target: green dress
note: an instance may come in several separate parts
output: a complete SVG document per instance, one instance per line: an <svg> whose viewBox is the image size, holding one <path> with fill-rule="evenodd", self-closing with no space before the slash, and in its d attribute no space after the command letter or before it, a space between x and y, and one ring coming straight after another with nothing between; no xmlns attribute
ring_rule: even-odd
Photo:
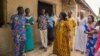
<svg viewBox="0 0 100 56"><path fill-rule="evenodd" d="M28 23L28 25L26 25L26 37L25 50L26 52L31 51L33 50L35 46L34 43L33 31L33 27L31 26L34 24L33 21L34 23L33 18L32 16L24 18L26 19L26 23Z"/></svg>

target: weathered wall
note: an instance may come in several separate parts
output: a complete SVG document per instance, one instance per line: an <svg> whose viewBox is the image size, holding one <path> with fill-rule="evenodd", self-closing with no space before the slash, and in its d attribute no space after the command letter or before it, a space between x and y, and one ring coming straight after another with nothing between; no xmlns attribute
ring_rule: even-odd
<svg viewBox="0 0 100 56"><path fill-rule="evenodd" d="M7 12L8 22L9 20L11 15L16 13L16 10L18 6L23 6L25 8L30 8L31 10L31 15L33 15L36 19L37 15L37 4L38 0L7 0Z"/></svg>
<svg viewBox="0 0 100 56"><path fill-rule="evenodd" d="M11 32L9 28L0 28L0 56L12 56L10 55L13 51L13 47L14 47L11 35ZM9 53L10 53L10 54L9 55Z"/></svg>
<svg viewBox="0 0 100 56"><path fill-rule="evenodd" d="M76 5L76 4L74 0L71 0L70 3L70 5L67 0L65 1L63 1L62 8L62 10L66 12L71 11L72 11L72 15L75 19L77 15L76 8L77 10Z"/></svg>
<svg viewBox="0 0 100 56"><path fill-rule="evenodd" d="M39 0L13 0L15 1L11 0L8 0L7 5L7 20L9 23L11 15L18 13L17 12L17 10L16 10L18 6L23 6L25 8L30 8L31 12L30 13L33 17L34 15L34 20L38 19L37 18L37 11L38 7L37 9L38 1ZM35 25L34 30L35 28L34 33L35 36L33 37L40 37L38 35L37 28L35 27L37 27L35 23L34 27Z"/></svg>
<svg viewBox="0 0 100 56"><path fill-rule="evenodd" d="M78 12L81 12L79 11L84 10L85 14L84 14L86 18L89 14L90 16L90 12L89 9L88 9L81 4L78 4Z"/></svg>

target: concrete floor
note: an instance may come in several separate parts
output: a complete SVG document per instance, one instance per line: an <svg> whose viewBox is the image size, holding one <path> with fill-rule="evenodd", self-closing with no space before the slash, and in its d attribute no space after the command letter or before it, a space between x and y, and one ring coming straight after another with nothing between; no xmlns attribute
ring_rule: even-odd
<svg viewBox="0 0 100 56"><path fill-rule="evenodd" d="M39 48L37 48L33 51L26 53L26 56L58 56L53 54L52 53L52 47L48 47L48 51L47 52L43 52L43 50L39 50ZM80 52L73 51L72 53L71 51L71 56L85 56L85 55L80 53Z"/></svg>

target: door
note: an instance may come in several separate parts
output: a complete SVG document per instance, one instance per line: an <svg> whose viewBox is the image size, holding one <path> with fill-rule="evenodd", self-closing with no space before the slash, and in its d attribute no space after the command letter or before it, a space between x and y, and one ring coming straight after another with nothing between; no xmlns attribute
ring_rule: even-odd
<svg viewBox="0 0 100 56"><path fill-rule="evenodd" d="M0 0L0 28L4 23L4 7L3 4L4 6L3 1L5 0Z"/></svg>
<svg viewBox="0 0 100 56"><path fill-rule="evenodd" d="M39 0L38 5L38 16L40 16L40 13L42 9L45 9L46 10L46 14L47 12L50 16L53 12L53 6L54 5L43 2L40 2Z"/></svg>

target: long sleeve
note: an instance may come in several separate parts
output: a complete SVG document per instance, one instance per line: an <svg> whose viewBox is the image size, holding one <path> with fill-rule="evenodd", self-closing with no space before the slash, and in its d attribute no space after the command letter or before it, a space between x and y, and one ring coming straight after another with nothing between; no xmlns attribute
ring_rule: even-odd
<svg viewBox="0 0 100 56"><path fill-rule="evenodd" d="M14 16L11 16L11 29L14 30Z"/></svg>
<svg viewBox="0 0 100 56"><path fill-rule="evenodd" d="M66 21L65 26L67 31L71 31L71 29L72 31L71 26L69 21Z"/></svg>
<svg viewBox="0 0 100 56"><path fill-rule="evenodd" d="M34 24L34 20L32 16L30 24L33 25Z"/></svg>
<svg viewBox="0 0 100 56"><path fill-rule="evenodd" d="M73 27L75 28L76 26L76 22L77 21L73 20L73 25L74 23Z"/></svg>
<svg viewBox="0 0 100 56"><path fill-rule="evenodd" d="M85 31L89 31L88 28L88 26L86 25L84 25L85 29Z"/></svg>

